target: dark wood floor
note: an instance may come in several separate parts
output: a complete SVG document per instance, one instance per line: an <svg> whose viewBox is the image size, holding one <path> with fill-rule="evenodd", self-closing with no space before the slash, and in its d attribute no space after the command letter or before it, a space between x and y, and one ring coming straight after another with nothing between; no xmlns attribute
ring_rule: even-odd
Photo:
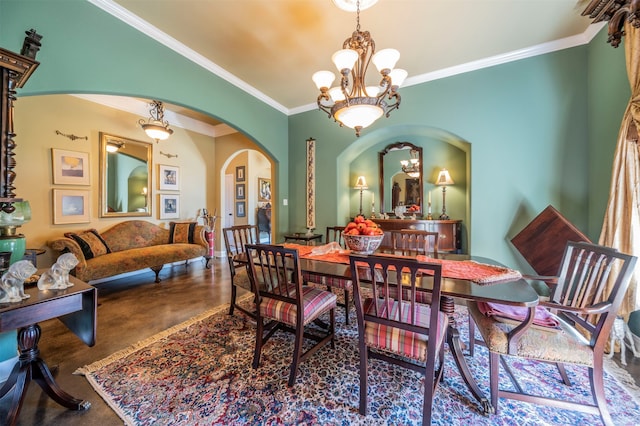
<svg viewBox="0 0 640 426"><path fill-rule="evenodd" d="M31 384L19 418L19 425L58 425L72 426L98 425L103 426L122 425L122 421L90 386L84 377L71 374L79 367L100 360L117 351L184 321L211 308L229 302L229 275L226 260L212 261L212 269L204 269L204 262L198 261L190 264L188 268L181 266L166 267L161 273L162 283L154 284L154 273L149 272L96 285L99 293L97 344L91 348L87 347L57 320L53 320L41 323L42 333L40 344L41 356L49 366L54 368L56 380L65 391L77 398L85 399L91 402L91 408L83 413L64 409L45 395L36 383ZM640 386L640 359L627 352L628 370ZM5 419L8 408L8 397L0 399L0 419ZM619 362L620 357L618 353L614 358Z"/></svg>

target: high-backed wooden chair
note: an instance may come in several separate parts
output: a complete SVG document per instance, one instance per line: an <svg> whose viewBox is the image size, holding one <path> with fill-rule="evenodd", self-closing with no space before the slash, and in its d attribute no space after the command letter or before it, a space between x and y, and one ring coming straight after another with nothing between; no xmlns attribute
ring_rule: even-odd
<svg viewBox="0 0 640 426"><path fill-rule="evenodd" d="M391 236L393 249L395 253L403 255L428 255L435 258L438 258L438 245L439 233L424 230L402 229L403 230L392 231Z"/></svg>
<svg viewBox="0 0 640 426"><path fill-rule="evenodd" d="M431 424L432 403L436 387L442 376L444 361L444 344L447 332L448 318L440 309L441 303L441 265L419 262L413 259L390 256L362 256L350 255L351 274L354 280L354 297L358 322L360 365L360 396L359 413L367 415L368 358L376 358L425 374L424 386L423 425ZM418 303L418 293L425 292L420 287L422 271L432 276L425 275L423 279L434 280L429 305ZM368 297L363 292L364 285L372 291ZM403 291L396 291L398 282L402 283Z"/></svg>
<svg viewBox="0 0 640 426"><path fill-rule="evenodd" d="M281 246L258 244L246 244L246 256L249 260L249 276L257 295L256 306L257 319L256 339L253 368L259 368L262 348L278 328L295 333L295 345L288 383L289 387L294 385L300 363L328 343L334 348L334 336L336 297L333 293L310 286L303 286L302 274L299 266L298 251ZM307 325L318 320L324 313L329 313L329 324L325 333L310 330ZM315 344L303 352L303 338L314 340ZM265 319L268 323L264 324Z"/></svg>
<svg viewBox="0 0 640 426"><path fill-rule="evenodd" d="M251 317L255 319L255 312L246 309L236 303L237 293L237 286L252 292L251 283L247 274L247 263L244 258L245 254L245 245L250 244L254 244L259 242L259 233L257 225L238 225L222 229L231 278L231 298L230 302L229 315L233 315L235 307Z"/></svg>
<svg viewBox="0 0 640 426"><path fill-rule="evenodd" d="M345 312L345 324L350 325L350 303L352 295L352 290L353 286L351 280L340 278L335 278L310 274L309 274L304 277L310 282L325 285L330 292L332 288L339 288L343 290L344 294L344 303L339 303L339 305L344 306ZM341 226L326 227L326 243L337 242L341 247L346 248L342 232L346 227Z"/></svg>
<svg viewBox="0 0 640 426"><path fill-rule="evenodd" d="M503 397L568 409L572 409L598 415L605 424L613 424L606 405L603 382L603 366L604 350L610 331L627 288L637 259L632 256L620 253L613 249L584 242L569 242L566 246L555 284L550 290L550 301L540 301L541 305L557 313L561 330L547 329L531 326L533 319L530 311L523 324L510 325L496 317L483 314L476 303L468 303L469 311L490 352L490 380L491 402L498 414L498 398ZM553 399L531 394L518 385L506 362L509 357L519 357L562 365L573 364L588 368L594 404L589 404ZM501 389L498 382L500 359L504 356L503 364L514 385L514 390ZM561 373L566 384L571 384L562 368Z"/></svg>
<svg viewBox="0 0 640 426"><path fill-rule="evenodd" d="M346 227L343 226L327 226L326 229L326 237L325 239L326 243L336 242L342 247L346 249L346 245L343 238L342 233Z"/></svg>

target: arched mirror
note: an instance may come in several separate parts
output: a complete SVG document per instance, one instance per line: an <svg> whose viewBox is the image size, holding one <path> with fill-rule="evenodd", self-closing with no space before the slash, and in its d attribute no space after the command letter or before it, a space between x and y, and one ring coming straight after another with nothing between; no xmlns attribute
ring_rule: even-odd
<svg viewBox="0 0 640 426"><path fill-rule="evenodd" d="M152 207L151 202L151 190L152 144L107 134L100 132L100 217L151 216Z"/></svg>
<svg viewBox="0 0 640 426"><path fill-rule="evenodd" d="M383 151L379 152L379 181L380 209L381 213L393 214L395 207L416 205L420 207L418 215L423 213L423 149L409 142L397 142L386 147ZM412 170L408 170L417 159L416 167ZM403 170L403 161L409 166Z"/></svg>

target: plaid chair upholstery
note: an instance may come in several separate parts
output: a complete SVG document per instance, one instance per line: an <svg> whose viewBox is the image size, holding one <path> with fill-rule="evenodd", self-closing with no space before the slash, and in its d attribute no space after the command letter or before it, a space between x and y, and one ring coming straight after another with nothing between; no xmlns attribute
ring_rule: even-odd
<svg viewBox="0 0 640 426"><path fill-rule="evenodd" d="M295 334L295 343L288 384L294 386L299 364L328 343L334 348L334 338L336 295L331 292L308 286L303 286L303 279L299 264L298 251L280 246L261 244L247 244L244 249L249 263L249 277L256 295L257 313L256 343L254 352L253 369L260 366L262 348L278 328ZM317 342L303 352L303 342L305 338ZM312 322L316 323L327 331L314 329L304 327ZM329 314L329 324L320 321L320 315ZM274 361L269 359L264 362Z"/></svg>

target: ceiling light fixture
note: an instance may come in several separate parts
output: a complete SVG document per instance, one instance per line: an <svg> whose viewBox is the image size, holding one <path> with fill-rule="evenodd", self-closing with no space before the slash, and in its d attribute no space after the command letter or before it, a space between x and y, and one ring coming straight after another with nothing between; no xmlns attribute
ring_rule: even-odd
<svg viewBox="0 0 640 426"><path fill-rule="evenodd" d="M118 151L119 149L124 148L125 144L123 141L109 140L107 140L106 147L106 151L110 153L114 153Z"/></svg>
<svg viewBox="0 0 640 426"><path fill-rule="evenodd" d="M417 150L411 148L410 153L410 160L401 160L402 171L411 177L416 178L420 177L420 169L419 154Z"/></svg>
<svg viewBox="0 0 640 426"><path fill-rule="evenodd" d="M149 105L151 106L150 113L150 118L146 121L140 118L139 123L148 136L155 140L157 142L160 140L166 140L173 132L173 130L169 128L169 123L164 118L164 111L162 102L154 100Z"/></svg>
<svg viewBox="0 0 640 426"><path fill-rule="evenodd" d="M368 31L360 31L360 20L361 0L356 0L356 6L357 22L356 29L352 34L343 44L343 49L334 53L332 59L342 77L339 86L331 87L336 75L330 71L318 71L311 77L321 93L317 99L318 107L342 126L353 128L356 132L356 136L360 136L361 130L369 126L384 114L388 117L391 112L399 107L401 99L397 91L407 76L407 71L400 69L393 69L401 54L395 49L384 49L375 53L375 42ZM374 64L382 76L378 86L366 86L366 72L370 61ZM338 6L347 10L348 4L353 4L353 0L333 0ZM376 2L368 1L368 6ZM344 8L338 3L345 3ZM351 82L348 75L351 74Z"/></svg>

